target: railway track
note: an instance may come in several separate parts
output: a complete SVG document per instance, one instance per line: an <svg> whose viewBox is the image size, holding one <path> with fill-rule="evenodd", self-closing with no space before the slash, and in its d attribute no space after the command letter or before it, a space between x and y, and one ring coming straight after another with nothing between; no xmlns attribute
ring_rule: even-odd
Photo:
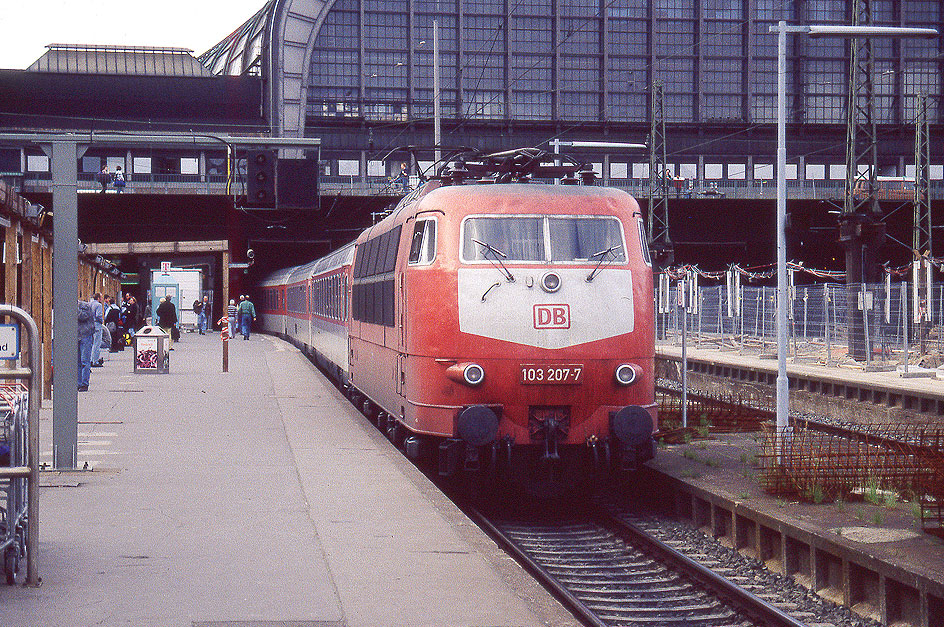
<svg viewBox="0 0 944 627"><path fill-rule="evenodd" d="M508 520L488 517L479 512L471 512L477 523L484 528L590 626L649 625L699 627L765 625L772 627L797 627L804 624L753 593L725 578L681 551L677 540L664 541L673 532L641 527L632 521L627 513L611 509L595 508L585 515L562 519Z"/></svg>

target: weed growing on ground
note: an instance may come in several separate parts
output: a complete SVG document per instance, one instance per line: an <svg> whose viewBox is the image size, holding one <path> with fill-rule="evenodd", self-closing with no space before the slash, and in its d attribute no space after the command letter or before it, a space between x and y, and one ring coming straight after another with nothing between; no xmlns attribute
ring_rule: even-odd
<svg viewBox="0 0 944 627"><path fill-rule="evenodd" d="M822 486L815 484L806 488L802 492L803 498L817 504L821 504L825 499L825 494Z"/></svg>
<svg viewBox="0 0 944 627"><path fill-rule="evenodd" d="M916 499L912 501L910 506L911 512L915 525L920 528L922 525L922 510L920 502Z"/></svg>

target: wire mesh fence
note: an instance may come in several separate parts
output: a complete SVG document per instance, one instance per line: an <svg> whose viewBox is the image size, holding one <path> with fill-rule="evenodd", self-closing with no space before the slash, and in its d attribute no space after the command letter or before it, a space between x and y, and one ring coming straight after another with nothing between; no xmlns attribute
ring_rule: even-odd
<svg viewBox="0 0 944 627"><path fill-rule="evenodd" d="M788 308L788 355L796 361L829 365L855 362L863 367L889 368L906 363L939 366L944 349L941 330L944 326L944 284L935 284L915 294L909 283L886 283L851 286L831 283L790 287ZM660 281L657 297L656 332L659 343L681 344L684 330L689 347L737 351L749 355L775 355L777 346L776 312L778 291L776 287L733 285L704 286L689 290L687 308L675 307L674 288L666 281Z"/></svg>

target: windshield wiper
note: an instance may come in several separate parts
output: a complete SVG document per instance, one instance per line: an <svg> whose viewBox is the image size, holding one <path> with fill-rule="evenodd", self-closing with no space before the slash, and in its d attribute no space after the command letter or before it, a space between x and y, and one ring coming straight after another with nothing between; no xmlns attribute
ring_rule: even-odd
<svg viewBox="0 0 944 627"><path fill-rule="evenodd" d="M612 259L615 260L616 256L614 252L621 249L621 245L614 245L602 251L600 251L590 255L589 259L599 256L600 260L592 272L587 276L586 281L591 282L599 272L601 272L603 268L609 265L609 261L604 265L610 255L612 255Z"/></svg>
<svg viewBox="0 0 944 627"><path fill-rule="evenodd" d="M473 242L485 248L487 252L485 257L487 259L495 265L488 256L487 253L490 252L494 255L494 261L497 263L508 282L514 282L515 278L503 264L502 258L508 258L504 253L491 245L485 242L472 238Z"/></svg>

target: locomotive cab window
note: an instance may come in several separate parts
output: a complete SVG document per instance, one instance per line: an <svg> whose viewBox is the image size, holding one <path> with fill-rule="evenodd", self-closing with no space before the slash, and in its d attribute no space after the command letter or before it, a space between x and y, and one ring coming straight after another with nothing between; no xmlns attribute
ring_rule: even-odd
<svg viewBox="0 0 944 627"><path fill-rule="evenodd" d="M409 259L409 264L414 265L428 265L434 261L436 253L436 221L431 219L419 220L415 223L414 231L412 238Z"/></svg>
<svg viewBox="0 0 944 627"><path fill-rule="evenodd" d="M498 258L504 261L594 263L602 256L610 263L625 263L627 259L621 222L613 217L562 216L558 217L516 217L470 217L464 222L462 255L465 262L477 262Z"/></svg>

